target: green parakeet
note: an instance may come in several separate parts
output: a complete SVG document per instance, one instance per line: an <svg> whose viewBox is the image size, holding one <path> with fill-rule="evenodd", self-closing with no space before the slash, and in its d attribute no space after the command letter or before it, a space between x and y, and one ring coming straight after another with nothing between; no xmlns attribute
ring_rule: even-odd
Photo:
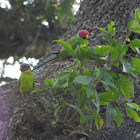
<svg viewBox="0 0 140 140"><path fill-rule="evenodd" d="M82 30L78 32L77 36L76 36L68 41L69 45L70 44L73 49L74 51L78 45L86 45L87 47L88 43L88 39L89 33L87 30ZM60 57L67 56L66 50L65 49L61 49L63 50L57 54L57 56L51 59L46 61L39 65L33 68L33 70L34 70L42 66L51 61Z"/></svg>
<svg viewBox="0 0 140 140"><path fill-rule="evenodd" d="M19 89L20 93L28 93L32 91L34 86L34 77L31 70L30 65L29 65L25 63L21 64L23 65L20 65L21 74L19 80Z"/></svg>

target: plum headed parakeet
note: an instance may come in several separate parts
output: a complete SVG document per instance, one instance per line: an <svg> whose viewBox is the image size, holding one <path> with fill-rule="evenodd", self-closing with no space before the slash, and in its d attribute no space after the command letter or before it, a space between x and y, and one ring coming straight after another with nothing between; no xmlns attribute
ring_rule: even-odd
<svg viewBox="0 0 140 140"><path fill-rule="evenodd" d="M25 63L21 64L23 65L20 65L21 74L19 80L19 89L20 93L29 93L33 90L34 84L34 77L31 70L30 65L29 65Z"/></svg>
<svg viewBox="0 0 140 140"><path fill-rule="evenodd" d="M86 45L87 47L88 43L88 39L89 33L87 30L82 30L78 32L77 36L76 36L68 41L68 45L69 43L73 49L74 51L78 45ZM33 70L34 70L42 66L51 61L60 57L66 56L67 54L65 50L66 49L62 49L62 51L57 54L57 56L51 59L46 61L39 65L33 68Z"/></svg>

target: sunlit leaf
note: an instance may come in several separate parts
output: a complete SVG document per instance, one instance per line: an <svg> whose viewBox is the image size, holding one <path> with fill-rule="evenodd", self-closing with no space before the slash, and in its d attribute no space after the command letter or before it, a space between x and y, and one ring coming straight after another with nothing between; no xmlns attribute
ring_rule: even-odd
<svg viewBox="0 0 140 140"><path fill-rule="evenodd" d="M140 74L140 60L137 58L131 57L135 68Z"/></svg>
<svg viewBox="0 0 140 140"><path fill-rule="evenodd" d="M54 42L56 42L62 45L68 53L70 55L74 57L74 51L71 46L71 45L64 41L60 40L54 40Z"/></svg>
<svg viewBox="0 0 140 140"><path fill-rule="evenodd" d="M119 52L117 48L113 47L112 46L110 52L111 56L111 60L114 61L118 58L119 54Z"/></svg>
<svg viewBox="0 0 140 140"><path fill-rule="evenodd" d="M103 28L99 28L99 31L100 29L103 33L104 32L108 34L112 34L110 33L106 30Z"/></svg>
<svg viewBox="0 0 140 140"><path fill-rule="evenodd" d="M83 71L83 75L88 76L92 76L93 74L93 70L87 70L86 67Z"/></svg>
<svg viewBox="0 0 140 140"><path fill-rule="evenodd" d="M77 70L77 68L75 67L70 67L69 69L76 72Z"/></svg>
<svg viewBox="0 0 140 140"><path fill-rule="evenodd" d="M137 8L135 11L135 16L136 20L140 20L140 9Z"/></svg>
<svg viewBox="0 0 140 140"><path fill-rule="evenodd" d="M133 118L136 122L140 122L140 119L136 111L133 110L130 106L126 105L125 106L127 114L130 118Z"/></svg>
<svg viewBox="0 0 140 140"><path fill-rule="evenodd" d="M110 51L111 47L106 45L97 45L94 49L98 55L99 54L101 56L106 56Z"/></svg>
<svg viewBox="0 0 140 140"><path fill-rule="evenodd" d="M115 33L115 30L114 25L115 25L113 21L111 21L111 24L108 24L108 29L112 36L113 35L114 37Z"/></svg>
<svg viewBox="0 0 140 140"><path fill-rule="evenodd" d="M135 39L130 42L130 46L133 47L139 47L140 49L140 39L136 39L138 38Z"/></svg>
<svg viewBox="0 0 140 140"><path fill-rule="evenodd" d="M133 98L134 96L134 86L132 82L127 78L123 75L121 74L119 74L119 75L121 82L121 90L123 94L127 100L130 98L130 94L131 94Z"/></svg>
<svg viewBox="0 0 140 140"><path fill-rule="evenodd" d="M101 105L105 105L109 103L109 102L113 102L113 100L115 100L117 96L118 98L118 94L107 92L101 92L103 93L99 93L100 103Z"/></svg>
<svg viewBox="0 0 140 140"><path fill-rule="evenodd" d="M54 79L50 79L50 86L53 87L54 85Z"/></svg>
<svg viewBox="0 0 140 140"><path fill-rule="evenodd" d="M140 107L135 103L128 103L126 104L132 108L134 108L140 111Z"/></svg>
<svg viewBox="0 0 140 140"><path fill-rule="evenodd" d="M47 78L45 78L45 84L46 86L51 87L50 82L51 81Z"/></svg>
<svg viewBox="0 0 140 140"><path fill-rule="evenodd" d="M128 24L127 26L129 30L134 32L138 34L140 34L140 26L139 22L135 20L131 20Z"/></svg>

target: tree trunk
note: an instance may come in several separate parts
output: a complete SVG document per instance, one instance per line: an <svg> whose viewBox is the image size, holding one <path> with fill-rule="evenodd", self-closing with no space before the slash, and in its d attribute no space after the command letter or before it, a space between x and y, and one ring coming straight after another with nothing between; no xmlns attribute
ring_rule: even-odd
<svg viewBox="0 0 140 140"><path fill-rule="evenodd" d="M18 94L17 85L17 81L11 82L5 85L0 87L0 140L43 140L66 139L79 139L75 136L71 137L65 137L61 131L60 127L57 122L59 120L63 120L66 112L65 111L59 112L59 116L55 117L53 113L54 109L53 105L61 98L57 94L53 95L49 91L44 91L40 93L35 93L30 95L24 94ZM134 10L140 6L139 0L84 0L81 4L80 8L76 15L75 19L72 21L67 31L62 38L66 41L72 37L76 35L79 30L84 29L88 30L90 33L89 42L89 46L93 46L106 43L104 39L100 36L100 32L97 27L106 28L109 23L113 20L115 22L117 35L116 33L117 42L123 41L127 34L127 24L134 16ZM88 139L95 140L130 140L139 139L140 134L140 128L139 124L135 122L131 119L126 116L125 111L123 114L123 123L119 128L112 122L105 121L104 125L100 131L95 130L97 129L92 130L92 136ZM75 61L72 59L65 60L56 60L40 68L33 71L35 78L35 89L44 87L44 80L46 77L50 78L54 78L56 74L62 71L67 71L70 66L75 66ZM51 49L50 53L40 59L40 64L47 59L49 59L54 56L52 53L60 49L57 44L54 44ZM138 104L140 103L139 98L139 85L135 83L135 96L134 101ZM65 99L70 100L74 102L75 97L69 94L69 97L65 97Z"/></svg>

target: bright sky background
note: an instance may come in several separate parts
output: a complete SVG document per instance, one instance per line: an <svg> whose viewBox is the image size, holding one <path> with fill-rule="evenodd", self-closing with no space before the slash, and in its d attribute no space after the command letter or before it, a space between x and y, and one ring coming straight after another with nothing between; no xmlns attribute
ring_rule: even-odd
<svg viewBox="0 0 140 140"><path fill-rule="evenodd" d="M20 75L20 73L21 73L19 69L20 67L20 66L19 62L31 64L34 66L38 63L39 60L35 60L34 58L29 58L28 60L24 57L17 62L13 65L12 64L14 60L14 59L12 56L8 58L7 62L11 64L12 65L7 65L5 69L4 77L18 78L16 79L18 79ZM11 7L8 0L0 0L0 7L5 8L6 8L10 9ZM75 13L73 14L76 14L77 10L78 12L79 6L77 5L73 5L73 6ZM0 68L4 67L2 65L2 63L3 61L0 60ZM80 4L80 0L76 0L78 4L79 2ZM5 84L4 82L1 84L0 85ZM48 24L44 22L43 24Z"/></svg>

